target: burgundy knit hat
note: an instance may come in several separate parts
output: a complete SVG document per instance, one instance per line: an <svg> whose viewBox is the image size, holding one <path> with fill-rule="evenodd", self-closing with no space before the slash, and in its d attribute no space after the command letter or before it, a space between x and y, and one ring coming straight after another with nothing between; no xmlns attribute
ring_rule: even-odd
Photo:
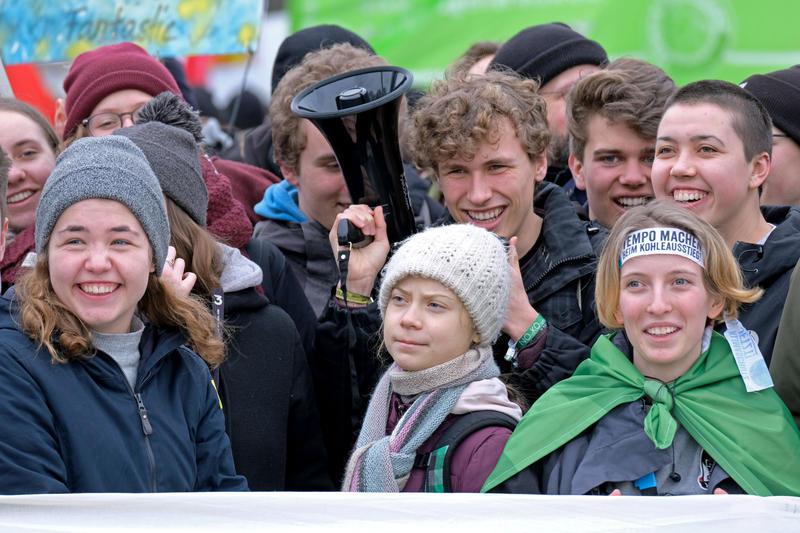
<svg viewBox="0 0 800 533"><path fill-rule="evenodd" d="M66 138L73 133L80 121L88 117L98 103L107 96L117 91L128 89L137 89L154 96L166 91L181 95L180 89L173 77L165 67L142 48L134 43L126 42L105 46L80 54L73 62L63 84L66 95L66 111L67 117L63 136Z"/></svg>

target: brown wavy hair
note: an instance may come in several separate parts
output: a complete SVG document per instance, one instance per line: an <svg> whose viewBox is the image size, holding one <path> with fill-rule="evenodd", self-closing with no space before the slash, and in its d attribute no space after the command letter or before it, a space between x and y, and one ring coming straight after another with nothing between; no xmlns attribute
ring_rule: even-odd
<svg viewBox="0 0 800 533"><path fill-rule="evenodd" d="M482 142L496 142L502 118L509 120L523 148L532 160L544 155L550 140L546 117L546 102L538 93L538 83L532 80L522 78L512 73L490 71L482 76L456 76L434 83L426 96L422 97L414 107L411 117L408 134L408 150L416 165L423 171L432 171L436 176L439 164L457 157L473 157Z"/></svg>
<svg viewBox="0 0 800 533"><path fill-rule="evenodd" d="M704 253L705 267L702 272L706 290L715 298L719 298L723 303L722 313L714 322L721 320L725 317L733 318L737 316L740 305L757 301L764 292L759 287L746 288L740 268L730 249L718 231L710 224L694 215L686 209L664 200L659 200L629 210L616 222L605 244L599 260L596 278L595 296L599 320L608 328L618 329L624 326L616 320L615 315L619 307L620 293L620 255L625 239L631 232L652 227L669 227L683 230L698 238Z"/></svg>
<svg viewBox="0 0 800 533"><path fill-rule="evenodd" d="M644 140L652 140L654 145L660 120L665 110L667 100L674 94L676 87L673 81L661 68L641 60L630 58L621 58L611 63L606 69L591 74L581 79L570 92L567 98L567 114L570 139L570 151L578 160L583 161L585 147L588 141L588 127L591 117L598 115L615 124L624 124Z"/></svg>
<svg viewBox="0 0 800 533"><path fill-rule="evenodd" d="M289 70L279 82L273 94L269 109L269 115L272 126L272 135L275 159L300 174L299 163L300 155L305 148L307 140L301 126L303 119L291 111L291 103L294 97L304 89L318 82L335 75L363 68L387 65L384 59L358 47L345 43L340 43L305 55L301 63Z"/></svg>
<svg viewBox="0 0 800 533"><path fill-rule="evenodd" d="M452 77L469 75L469 71L474 65L488 56L494 56L503 43L496 41L480 41L474 43L460 56L453 63L447 70L448 76Z"/></svg>
<svg viewBox="0 0 800 533"><path fill-rule="evenodd" d="M38 257L35 266L23 274L14 286L19 306L20 327L31 339L50 353L53 363L67 363L74 360L86 359L94 355L91 330L55 295L50 279L48 253L46 248ZM145 293L139 303L139 310L151 325L162 328L178 328L187 336L187 344L213 369L221 364L225 355L225 350L222 342L217 335L214 319L203 303L194 297L182 298L177 295L153 273L150 273Z"/></svg>
<svg viewBox="0 0 800 533"><path fill-rule="evenodd" d="M214 289L220 286L220 277L224 267L222 259L218 251L217 242L207 230L199 225L181 208L169 197L165 197L168 218L170 224L171 244L176 250L176 257L184 259L186 263L186 271L194 273L198 278L191 292L206 300Z"/></svg>

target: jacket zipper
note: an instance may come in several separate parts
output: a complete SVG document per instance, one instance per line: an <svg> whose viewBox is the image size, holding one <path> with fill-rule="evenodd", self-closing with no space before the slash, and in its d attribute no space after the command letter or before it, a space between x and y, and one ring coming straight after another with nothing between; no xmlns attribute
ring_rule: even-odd
<svg viewBox="0 0 800 533"><path fill-rule="evenodd" d="M149 465L151 492L158 492L157 486L156 465L154 454L150 440L150 436L153 432L153 430L146 407L143 401L142 394L131 391L136 402L144 436L145 442L145 446Z"/></svg>
<svg viewBox="0 0 800 533"><path fill-rule="evenodd" d="M124 382L137 405L137 410L139 415L145 442L145 447L148 460L150 487L150 492L158 492L156 462L150 439L150 435L152 435L153 430L149 415L140 392L135 392L134 388L131 386L118 364L114 361L122 376ZM151 376L148 374L138 382L140 390L144 386ZM109 358L113 360L109 355Z"/></svg>
<svg viewBox="0 0 800 533"><path fill-rule="evenodd" d="M566 263L583 259L590 257L589 253L584 255L565 258L557 262L544 272L531 284L525 287L526 292L530 291L534 288L549 274L554 270L560 266Z"/></svg>

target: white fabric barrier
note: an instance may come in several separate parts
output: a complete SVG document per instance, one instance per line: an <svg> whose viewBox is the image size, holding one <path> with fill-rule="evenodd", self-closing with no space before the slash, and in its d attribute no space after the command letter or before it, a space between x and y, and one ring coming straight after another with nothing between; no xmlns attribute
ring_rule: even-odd
<svg viewBox="0 0 800 533"><path fill-rule="evenodd" d="M7 533L40 531L55 532L178 532L315 531L380 533L434 531L441 533L476 531L484 533L578 531L582 532L621 531L646 531L759 532L763 531L800 532L800 498L781 497L763 498L748 496L630 497L542 496L459 494L354 494L332 493L210 493L174 494L99 494L0 496L0 531Z"/></svg>

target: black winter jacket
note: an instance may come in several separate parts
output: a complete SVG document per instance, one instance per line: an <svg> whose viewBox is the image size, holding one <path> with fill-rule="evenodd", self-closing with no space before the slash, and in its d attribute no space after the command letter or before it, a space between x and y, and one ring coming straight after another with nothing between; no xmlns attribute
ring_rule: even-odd
<svg viewBox="0 0 800 533"><path fill-rule="evenodd" d="M770 362L782 311L787 297L791 275L800 257L800 211L797 207L781 206L763 206L761 209L766 221L776 226L764 244L760 245L738 242L734 245L733 253L742 270L747 287L760 286L765 292L757 302L745 306L740 310L739 319L746 328L756 332L760 349L767 363Z"/></svg>
<svg viewBox="0 0 800 533"><path fill-rule="evenodd" d="M227 359L220 368L220 394L225 411L225 426L231 440L236 470L247 478L251 490L334 490L327 468L327 461L308 362L295 326L287 314L251 288L225 294L225 320L230 332L227 348Z"/></svg>
<svg viewBox="0 0 800 533"><path fill-rule="evenodd" d="M287 267L286 259L281 251L272 243L262 239L251 239L246 248L249 258L261 268L263 274L262 287L265 296L269 302L276 305L285 311L292 320L301 338L304 351L307 355L312 350L317 317L307 300L303 295L301 286L291 269Z"/></svg>
<svg viewBox="0 0 800 533"><path fill-rule="evenodd" d="M225 410L226 429L231 439L234 459L238 472L246 476L252 490L331 490L333 486L327 472L327 463L308 363L297 329L288 314L267 300L257 289L271 282L264 277L270 266L260 267L230 247L219 246L224 267L220 277L220 284L223 291L224 317L228 334L226 340L227 358L220 368L220 392ZM278 251L275 256L282 257Z"/></svg>
<svg viewBox="0 0 800 533"><path fill-rule="evenodd" d="M109 355L99 352L88 359L55 365L45 348L38 349L30 339L16 328L10 300L0 297L0 427L0 494L78 492L171 492L221 490L247 490L246 479L235 474L229 439L224 430L224 418L207 366L199 357L183 345L185 339L178 330L161 330L146 325L140 344L141 359L136 383L132 390L121 369Z"/></svg>

